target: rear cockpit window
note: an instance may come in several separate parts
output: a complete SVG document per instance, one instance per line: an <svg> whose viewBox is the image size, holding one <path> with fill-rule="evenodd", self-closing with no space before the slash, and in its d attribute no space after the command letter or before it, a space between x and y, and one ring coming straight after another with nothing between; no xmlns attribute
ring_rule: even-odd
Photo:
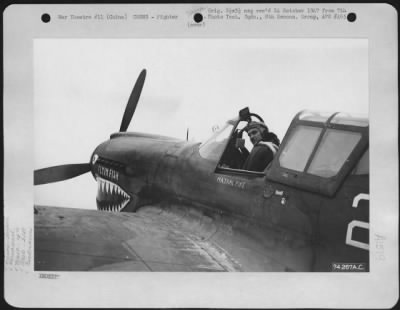
<svg viewBox="0 0 400 310"><path fill-rule="evenodd" d="M333 113L323 112L305 111L298 116L299 120L305 121L309 121L325 123L329 118L332 114Z"/></svg>
<svg viewBox="0 0 400 310"><path fill-rule="evenodd" d="M273 160L266 172L267 179L305 190L333 197L350 173L354 175L369 175L369 169L368 141L369 135L369 122L367 117L348 113L323 113L305 110L298 113L292 122L277 154L277 158Z"/></svg>
<svg viewBox="0 0 400 310"><path fill-rule="evenodd" d="M362 136L360 132L356 132L333 129L327 129L324 133L322 138L314 155L312 155L317 142L322 131L322 127L316 127L300 125L294 130L279 157L279 162L282 167L300 172L304 172L318 176L327 178L335 176L340 170L360 140ZM307 169L307 164L310 160L311 155L313 158Z"/></svg>
<svg viewBox="0 0 400 310"><path fill-rule="evenodd" d="M289 139L281 153L279 160L280 164L282 167L298 171L303 171L319 137L322 130L323 129L318 127L304 126L298 126L291 135Z"/></svg>
<svg viewBox="0 0 400 310"><path fill-rule="evenodd" d="M363 155L355 168L352 173L354 175L368 175L369 173L369 149L367 149Z"/></svg>
<svg viewBox="0 0 400 310"><path fill-rule="evenodd" d="M320 143L313 159L307 172L316 175L323 177L331 177L336 175L339 171L357 144L361 138L361 133L357 132L344 131L342 130L328 129L325 133Z"/></svg>
<svg viewBox="0 0 400 310"><path fill-rule="evenodd" d="M367 127L369 124L369 120L364 117L356 115L352 115L345 113L337 113L333 118L330 122L330 123L335 124L346 125L363 127Z"/></svg>

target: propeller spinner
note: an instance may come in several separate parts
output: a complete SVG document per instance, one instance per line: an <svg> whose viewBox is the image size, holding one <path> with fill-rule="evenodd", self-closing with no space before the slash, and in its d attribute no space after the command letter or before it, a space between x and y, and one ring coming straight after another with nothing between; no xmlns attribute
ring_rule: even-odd
<svg viewBox="0 0 400 310"><path fill-rule="evenodd" d="M34 171L34 185L38 185L51 183L65 180L70 179L88 172L91 170L91 163L82 163L80 164L69 164L49 167L37 170ZM125 132L127 129L130 123L137 106L141 93L144 83L146 75L146 71L144 68L139 75L133 89L124 112L123 118L121 123L120 132Z"/></svg>

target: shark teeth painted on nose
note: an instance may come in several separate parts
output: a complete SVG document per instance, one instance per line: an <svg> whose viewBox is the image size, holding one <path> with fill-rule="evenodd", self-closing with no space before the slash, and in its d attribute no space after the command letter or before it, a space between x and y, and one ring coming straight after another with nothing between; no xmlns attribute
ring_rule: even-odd
<svg viewBox="0 0 400 310"><path fill-rule="evenodd" d="M119 185L114 183L110 181L97 176L98 189L96 198L97 204L99 210L115 212L119 212L130 202L130 197Z"/></svg>

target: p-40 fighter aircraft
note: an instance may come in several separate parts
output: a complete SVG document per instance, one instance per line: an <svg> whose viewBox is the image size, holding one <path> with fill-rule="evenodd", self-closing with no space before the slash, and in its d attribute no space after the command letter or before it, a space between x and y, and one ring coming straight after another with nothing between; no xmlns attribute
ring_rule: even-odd
<svg viewBox="0 0 400 310"><path fill-rule="evenodd" d="M169 271L369 271L369 124L367 118L355 117L341 113L327 114L308 111L299 112L293 119L274 159L263 172L245 171L234 165L234 146L241 141L241 133L249 121L262 118L245 108L235 118L228 121L205 142L201 144L167 137L126 131L136 108L147 72L143 70L139 76L128 102L119 131L95 149L88 163L49 167L34 171L34 184L39 185L69 179L90 171L98 185L96 201L98 210L88 210L35 206L35 270L69 271L88 270Z"/></svg>

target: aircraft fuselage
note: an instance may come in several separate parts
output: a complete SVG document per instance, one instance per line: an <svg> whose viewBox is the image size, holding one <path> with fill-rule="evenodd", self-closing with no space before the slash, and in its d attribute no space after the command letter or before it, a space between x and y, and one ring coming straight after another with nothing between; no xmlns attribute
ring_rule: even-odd
<svg viewBox="0 0 400 310"><path fill-rule="evenodd" d="M365 204L368 193L368 176L349 176L334 197L327 197L307 191L301 191L292 187L269 180L264 174L243 174L237 171L219 172L215 170L216 163L201 156L199 152L199 144L161 136L136 133L115 133L110 139L99 146L92 157L92 172L98 183L97 205L99 210L133 212L149 201L165 200L185 202L185 206L210 214L216 214L227 220L230 226L235 226L234 221L241 222L236 227L246 226L249 233L265 235L265 243L273 248L285 248L287 252L284 256L281 251L276 255L282 260L288 260L285 264L295 270L305 270L325 271L331 268L332 259L343 263L368 261L369 252L365 249L347 244L349 226L354 217L368 222L368 207L354 208L354 200L360 198L357 203Z"/></svg>

